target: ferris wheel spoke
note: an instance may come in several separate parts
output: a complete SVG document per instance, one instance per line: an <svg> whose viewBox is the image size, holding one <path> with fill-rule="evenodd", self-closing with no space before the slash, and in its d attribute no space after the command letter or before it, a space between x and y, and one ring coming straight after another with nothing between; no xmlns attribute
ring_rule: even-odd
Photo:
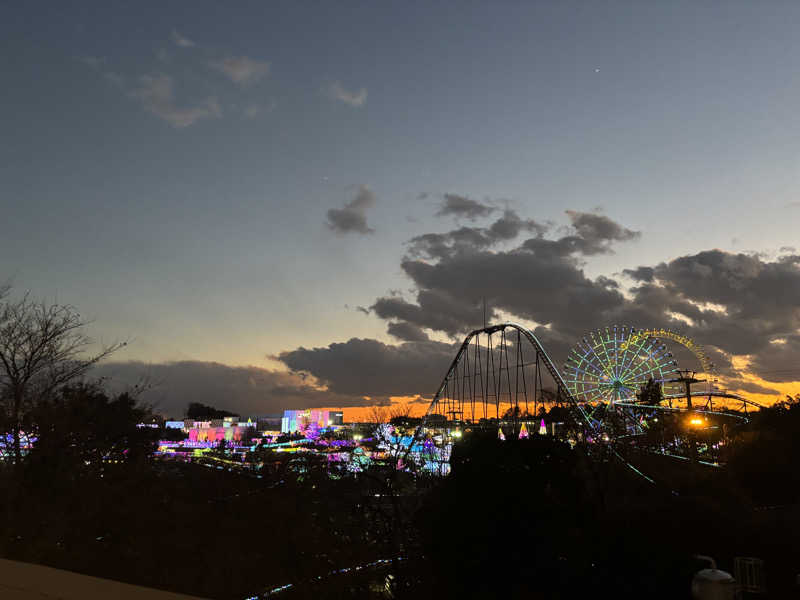
<svg viewBox="0 0 800 600"><path fill-rule="evenodd" d="M608 369L613 379L619 378L618 377L617 369L612 356L609 352L608 341L606 341L602 346L602 354L605 360L605 364L609 365Z"/></svg>
<svg viewBox="0 0 800 600"><path fill-rule="evenodd" d="M604 396L603 392L597 389L589 389L573 393L573 396L577 397L583 395L587 396L592 395L596 397L599 396Z"/></svg>
<svg viewBox="0 0 800 600"><path fill-rule="evenodd" d="M579 354L573 350L578 357L579 363L578 361L578 366L583 365L591 366L592 368L596 370L599 375L603 376L608 375L602 369L602 368L592 362L594 361L588 360L584 355L583 357ZM574 357L572 360L575 361Z"/></svg>
<svg viewBox="0 0 800 600"><path fill-rule="evenodd" d="M597 375L588 372L584 370L577 366L570 367L572 371L573 370L578 371L590 378L594 378L595 380L599 381L603 378L607 377L607 374L603 373L599 373L601 377L597 377Z"/></svg>
<svg viewBox="0 0 800 600"><path fill-rule="evenodd" d="M614 378L613 374L610 369L608 364L598 353L595 347L590 346L589 349L597 358L598 361L602 367L605 374L611 378Z"/></svg>
<svg viewBox="0 0 800 600"><path fill-rule="evenodd" d="M629 372L631 366L636 353L634 352L629 352L630 346L630 341L624 345L625 347L623 352L622 365L622 372L625 373ZM626 339L630 340L630 337Z"/></svg>
<svg viewBox="0 0 800 600"><path fill-rule="evenodd" d="M667 359L659 355L666 352L664 349L659 348L656 353L648 352L648 357L643 359L641 363L629 374L633 377L646 374L649 376L657 372L662 375L665 370L665 368L668 364L666 360L659 360L659 358ZM672 370L667 371L672 373Z"/></svg>

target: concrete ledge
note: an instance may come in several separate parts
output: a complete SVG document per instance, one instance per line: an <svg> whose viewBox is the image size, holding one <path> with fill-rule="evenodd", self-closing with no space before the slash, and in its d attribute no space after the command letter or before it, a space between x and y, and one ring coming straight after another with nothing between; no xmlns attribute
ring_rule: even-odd
<svg viewBox="0 0 800 600"><path fill-rule="evenodd" d="M203 600L197 597L168 592L94 577L34 564L0 559L0 597L4 600L129 600Z"/></svg>

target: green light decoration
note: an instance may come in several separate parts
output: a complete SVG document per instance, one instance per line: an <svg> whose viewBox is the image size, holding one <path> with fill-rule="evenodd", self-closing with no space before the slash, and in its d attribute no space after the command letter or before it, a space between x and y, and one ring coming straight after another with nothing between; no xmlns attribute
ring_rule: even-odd
<svg viewBox="0 0 800 600"><path fill-rule="evenodd" d="M618 401L633 401L643 385L650 379L663 384L675 375L677 364L668 350L659 340L630 327L616 325L588 333L571 351L564 367L565 381L571 393L578 402L613 404Z"/></svg>

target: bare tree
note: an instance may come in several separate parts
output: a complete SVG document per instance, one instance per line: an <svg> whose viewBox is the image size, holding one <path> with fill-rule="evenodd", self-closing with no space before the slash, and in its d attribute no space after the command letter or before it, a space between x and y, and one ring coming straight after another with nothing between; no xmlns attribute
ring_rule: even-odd
<svg viewBox="0 0 800 600"><path fill-rule="evenodd" d="M82 332L86 323L72 306L35 301L27 294L15 301L7 300L9 291L7 286L0 291L0 404L3 419L2 430L12 432L15 463L19 464L21 457L20 434L30 410L60 387L82 376L95 364L123 346L124 342L103 347L96 353L88 353L93 341Z"/></svg>
<svg viewBox="0 0 800 600"><path fill-rule="evenodd" d="M374 428L388 421L389 414L386 408L377 405L372 407L368 415L368 421Z"/></svg>

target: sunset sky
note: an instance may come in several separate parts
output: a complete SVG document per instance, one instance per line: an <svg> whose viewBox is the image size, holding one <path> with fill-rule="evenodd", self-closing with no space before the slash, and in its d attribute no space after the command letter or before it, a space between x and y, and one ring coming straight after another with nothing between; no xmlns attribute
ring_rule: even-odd
<svg viewBox="0 0 800 600"><path fill-rule="evenodd" d="M785 2L484 2L105 2L0 4L0 63L3 75L0 118L0 278L37 297L77 306L98 341L130 340L99 372L121 387L145 378L155 385L148 399L175 416L192 400L251 414L270 414L289 407L385 405L391 397L431 397L465 333L481 325L484 296L493 321L510 318L532 326L559 364L585 331L615 324L673 328L703 343L731 387L766 402L800 392L800 38L800 4Z"/></svg>

